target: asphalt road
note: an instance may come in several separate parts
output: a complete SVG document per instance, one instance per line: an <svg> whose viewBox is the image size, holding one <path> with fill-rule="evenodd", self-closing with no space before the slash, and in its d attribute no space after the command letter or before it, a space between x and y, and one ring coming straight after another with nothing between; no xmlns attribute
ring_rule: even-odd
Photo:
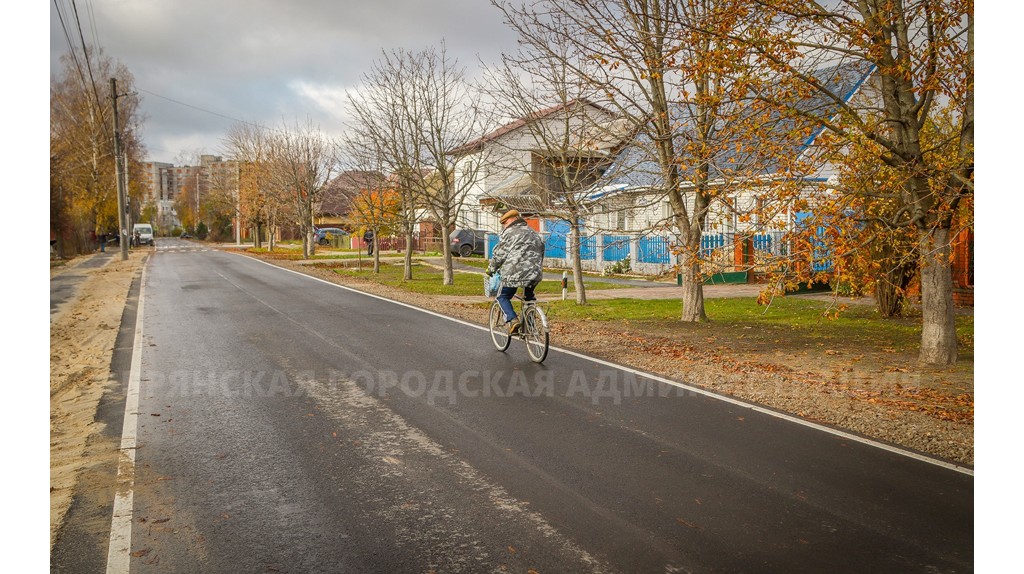
<svg viewBox="0 0 1024 574"><path fill-rule="evenodd" d="M921 572L973 571L973 475L672 386L656 383L597 361L553 350L543 365L532 364L518 340L506 353L495 352L484 330L339 287L235 254L213 251L179 240L159 240L144 277L144 332L132 541L131 572Z"/></svg>

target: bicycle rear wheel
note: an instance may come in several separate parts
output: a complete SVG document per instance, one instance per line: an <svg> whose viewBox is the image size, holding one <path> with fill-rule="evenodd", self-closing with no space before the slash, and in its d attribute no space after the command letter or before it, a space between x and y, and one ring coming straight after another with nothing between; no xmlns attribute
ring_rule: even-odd
<svg viewBox="0 0 1024 574"><path fill-rule="evenodd" d="M511 340L508 326L505 320L504 314L497 301L491 307L488 320L490 335L493 343L496 349L503 352L509 347Z"/></svg>
<svg viewBox="0 0 1024 574"><path fill-rule="evenodd" d="M529 356L535 362L540 363L544 361L548 353L549 345L549 335L545 328L542 313L537 307L532 305L523 310L523 330Z"/></svg>

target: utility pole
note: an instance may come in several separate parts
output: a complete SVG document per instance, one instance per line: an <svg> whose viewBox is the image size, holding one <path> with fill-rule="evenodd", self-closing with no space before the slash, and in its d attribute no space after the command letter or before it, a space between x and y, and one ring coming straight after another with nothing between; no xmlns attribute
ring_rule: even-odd
<svg viewBox="0 0 1024 574"><path fill-rule="evenodd" d="M241 245L241 218L240 195L240 191L242 167L240 162L237 167L237 176L235 182L234 198L235 202L235 227L234 225L236 245Z"/></svg>
<svg viewBox="0 0 1024 574"><path fill-rule="evenodd" d="M128 167L127 150L122 148L122 171L121 169L125 202L125 208L127 223L127 228L130 234L132 229L133 231L135 221L133 220L131 201L129 192L128 179Z"/></svg>
<svg viewBox="0 0 1024 574"><path fill-rule="evenodd" d="M126 225L126 204L124 192L124 182L122 176L121 153L121 145L118 120L117 103L118 95L115 78L111 78L110 81L113 106L114 137L115 153L114 152L116 177L118 212L118 221L120 237L119 242L121 260L128 260L128 243L129 237Z"/></svg>

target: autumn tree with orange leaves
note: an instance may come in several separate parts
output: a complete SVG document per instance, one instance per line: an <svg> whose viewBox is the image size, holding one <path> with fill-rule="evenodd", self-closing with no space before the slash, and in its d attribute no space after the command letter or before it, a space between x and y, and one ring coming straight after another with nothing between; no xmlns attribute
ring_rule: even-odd
<svg viewBox="0 0 1024 574"><path fill-rule="evenodd" d="M393 234L394 230L400 227L402 218L402 199L400 194L393 189L387 188L384 176L364 179L365 188L359 189L352 199L348 220L353 229L360 233L368 229L372 231L375 243L379 246L379 237ZM373 273L380 273L380 249L376 248L373 253Z"/></svg>
<svg viewBox="0 0 1024 574"><path fill-rule="evenodd" d="M775 76L781 89L759 93L759 103L776 113L811 122L823 131L816 139L817 153L807 165L794 166L786 185L779 185L777 195L803 204L815 215L801 228L805 245L841 264L856 256L874 262L882 273L902 274L900 253L909 242L920 279L923 327L919 360L927 364L953 364L958 359L952 292L951 241L962 228L972 225L972 212L961 207L973 205L974 123L973 1L969 0L844 0L826 5L812 0L756 0L760 20L729 38L745 45L757 63ZM810 72L824 64L863 63L872 67L871 77L853 100L831 90ZM827 118L808 114L793 103L811 95L832 100L836 113ZM826 184L791 183L829 163L838 171ZM806 266L790 266L806 275L814 270ZM879 256L870 253L880 245L888 252Z"/></svg>
<svg viewBox="0 0 1024 574"><path fill-rule="evenodd" d="M95 248L90 239L93 233L118 233L116 170L113 140L113 118L109 79L116 78L119 91L130 94L117 98L123 156L120 160L127 158L128 194L132 211L138 218L142 186L141 160L146 154L141 138L141 129L144 117L140 109L140 98L133 93L134 79L125 65L90 47L85 52L75 49L61 57L62 68L59 74L51 79L50 94L50 229L56 240L56 250L62 256L86 253Z"/></svg>
<svg viewBox="0 0 1024 574"><path fill-rule="evenodd" d="M230 127L225 140L227 153L235 160L239 162L238 182L236 204L241 227L251 229L255 248L262 248L262 230L267 224L271 195L278 189L273 184L273 158L271 152L270 134L266 128L258 124L240 123ZM229 197L222 197L223 202L231 201Z"/></svg>

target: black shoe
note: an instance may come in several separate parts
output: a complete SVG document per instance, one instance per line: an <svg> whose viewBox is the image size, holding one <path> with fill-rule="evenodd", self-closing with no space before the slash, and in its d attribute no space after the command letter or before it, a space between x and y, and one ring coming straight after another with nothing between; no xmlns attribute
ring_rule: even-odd
<svg viewBox="0 0 1024 574"><path fill-rule="evenodd" d="M509 331L510 335L516 335L520 333L521 327L521 322L519 318L517 318L512 320L509 324L510 328Z"/></svg>

